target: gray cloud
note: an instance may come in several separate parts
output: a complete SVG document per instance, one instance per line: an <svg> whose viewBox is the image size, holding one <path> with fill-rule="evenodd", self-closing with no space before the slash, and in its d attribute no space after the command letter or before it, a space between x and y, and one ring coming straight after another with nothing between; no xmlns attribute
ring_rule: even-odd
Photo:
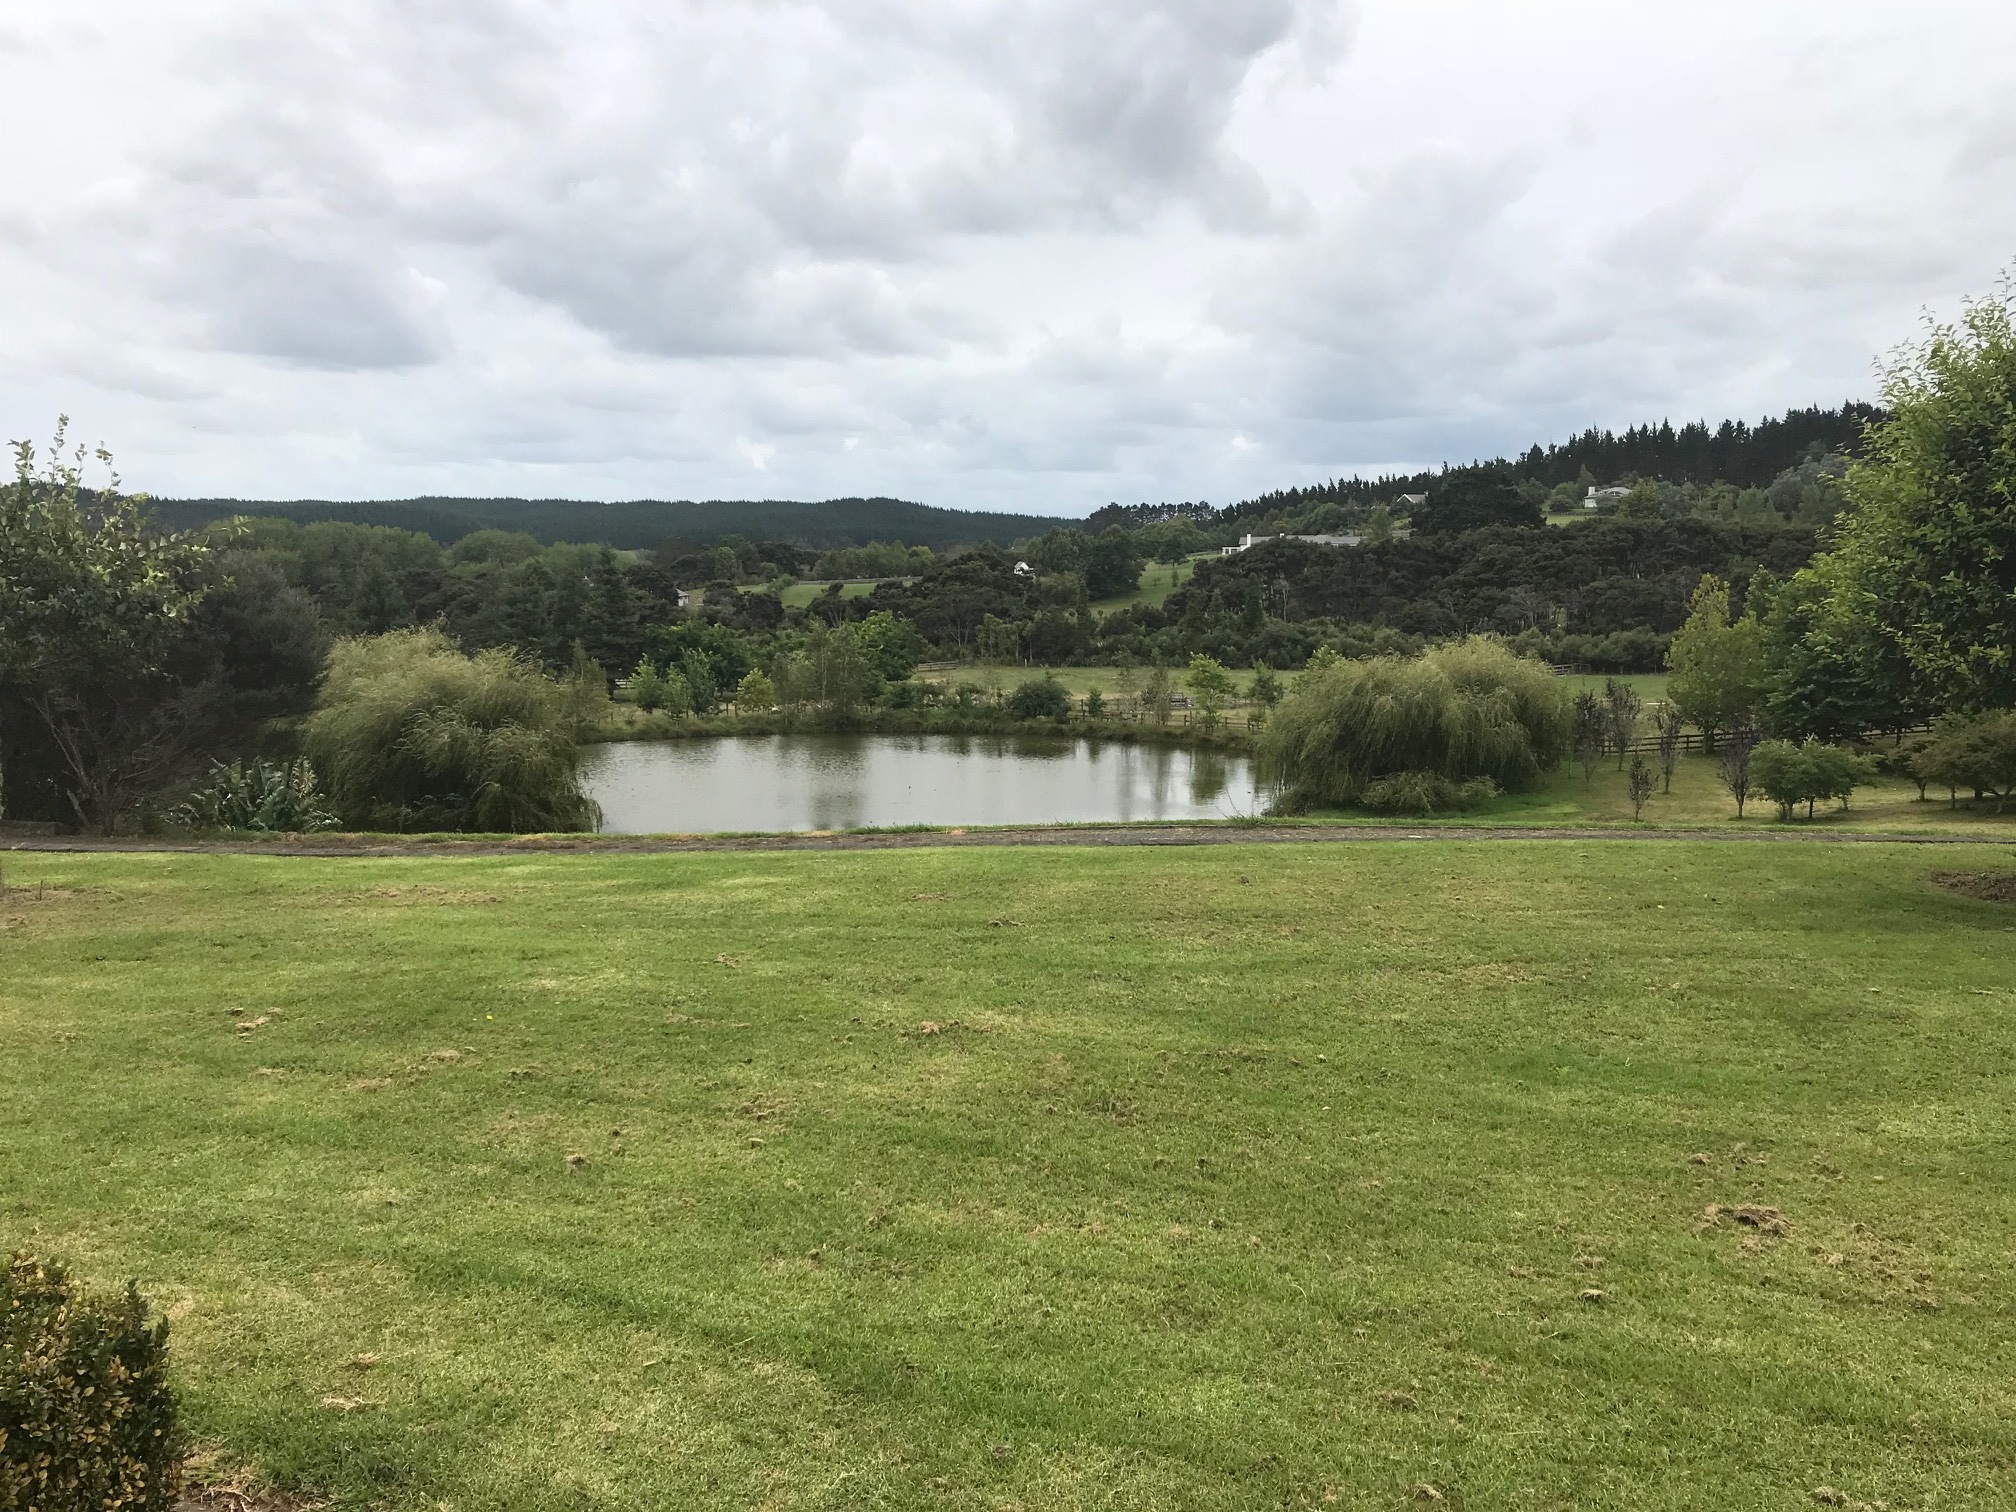
<svg viewBox="0 0 2016 1512"><path fill-rule="evenodd" d="M452 489L592 495L897 492L941 502L1080 510L1113 497L1233 497L1344 470L1472 456L1595 423L1744 412L1868 392L1870 358L2015 257L2016 12L1964 6L1842 13L1819 51L1791 7L1532 5L1323 0L702 0L557 7L538 0L335 0L310 8L215 0L195 23L132 0L103 0L90 35L61 20L11 19L0 33L0 120L23 142L58 108L84 125L60 162L20 153L0 168L0 407L25 434L63 407L121 446L131 475L164 492L393 494Z"/></svg>

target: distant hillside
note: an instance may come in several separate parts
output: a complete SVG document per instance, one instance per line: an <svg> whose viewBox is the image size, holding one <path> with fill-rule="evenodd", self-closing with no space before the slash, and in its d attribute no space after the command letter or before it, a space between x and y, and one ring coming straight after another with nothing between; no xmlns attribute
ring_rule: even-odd
<svg viewBox="0 0 2016 1512"><path fill-rule="evenodd" d="M886 498L797 501L589 501L425 497L406 500L341 502L317 500L155 499L152 506L164 527L189 530L234 515L281 517L304 522L334 520L415 530L446 544L476 530L492 528L527 532L541 541L599 542L621 549L653 548L670 538L702 544L735 533L754 541L782 540L822 550L890 540L940 549L989 541L1003 544L1079 521L1042 516L958 511Z"/></svg>
<svg viewBox="0 0 2016 1512"><path fill-rule="evenodd" d="M1765 487L1783 471L1802 462L1812 449L1858 454L1865 425L1888 418L1879 406L1850 400L1837 409L1814 407L1788 410L1782 418L1766 417L1755 424L1727 418L1714 427L1700 420L1676 428L1668 421L1631 427L1621 433L1591 428L1563 443L1533 446L1518 456L1467 465L1506 469L1513 478L1550 488L1586 477L1601 484L1627 477L1650 477L1676 484L1730 483L1738 487ZM1330 502L1363 503L1432 489L1456 467L1446 466L1409 475L1340 478L1304 487L1283 489L1229 507L1218 516L1222 520Z"/></svg>

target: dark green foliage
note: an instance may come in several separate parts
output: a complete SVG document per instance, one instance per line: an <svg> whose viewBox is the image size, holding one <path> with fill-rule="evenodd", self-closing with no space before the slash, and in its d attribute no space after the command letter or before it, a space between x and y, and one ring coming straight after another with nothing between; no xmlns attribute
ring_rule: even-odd
<svg viewBox="0 0 2016 1512"><path fill-rule="evenodd" d="M1451 471L1429 486L1426 503L1416 509L1413 521L1416 532L1450 534L1496 526L1539 527L1546 523L1539 503L1521 491L1510 467L1492 466Z"/></svg>
<svg viewBox="0 0 2016 1512"><path fill-rule="evenodd" d="M1699 420L1676 428L1668 421L1631 427L1622 433L1592 428L1564 443L1532 446L1518 457L1499 461L1516 481L1538 483L1544 490L1570 484L1576 501L1590 482L1636 476L1699 484L1719 482L1759 489L1817 455L1858 452L1866 424L1884 418L1883 410L1854 400L1836 410L1817 407L1788 410L1783 417L1767 417L1755 424L1727 419L1714 428ZM1236 520L1286 509L1299 511L1328 502L1363 505L1405 493L1432 491L1445 474L1425 473L1344 479L1266 494L1225 511L1225 517ZM1110 506L1092 516L1092 524L1148 515L1137 507Z"/></svg>
<svg viewBox="0 0 2016 1512"><path fill-rule="evenodd" d="M277 833L308 833L339 828L339 820L329 809L311 764L306 761L235 760L228 765L214 762L209 778L167 817L181 827L202 830L244 830Z"/></svg>
<svg viewBox="0 0 2016 1512"><path fill-rule="evenodd" d="M342 641L333 649L318 705L305 726L305 744L342 818L355 828L402 831L570 831L593 828L596 809L578 790L579 735L600 693L601 675L564 685L513 653L496 649L466 657L441 633L429 630Z"/></svg>
<svg viewBox="0 0 2016 1512"><path fill-rule="evenodd" d="M1534 627L1544 636L1603 637L1628 632L1668 636L1685 621L1693 588L1705 572L1743 581L1754 565L1788 576L1812 557L1812 532L1710 524L1701 520L1655 521L1605 519L1562 529L1495 528L1454 535L1428 534L1375 546L1341 549L1285 540L1266 542L1232 556L1201 562L1190 582L1169 597L1160 614L1174 621L1209 612L1214 601L1229 614L1249 581L1260 590L1270 619L1384 625L1409 634L1445 637L1485 624L1511 636ZM1656 671L1663 641L1651 641L1648 665L1615 669ZM1572 660L1588 660L1581 645Z"/></svg>
<svg viewBox="0 0 2016 1512"><path fill-rule="evenodd" d="M1457 782L1487 776L1509 791L1528 787L1567 756L1572 732L1571 704L1561 682L1543 664L1517 657L1499 641L1477 638L1432 649L1417 659L1381 658L1358 662L1334 661L1307 671L1268 723L1256 747L1263 766L1284 788L1289 804L1353 804L1379 778L1403 771L1433 772Z"/></svg>
<svg viewBox="0 0 2016 1512"><path fill-rule="evenodd" d="M1360 800L1361 806L1374 812L1394 815L1425 816L1481 807L1499 794L1499 786L1488 777L1475 778L1459 784L1437 772L1406 771L1380 778L1367 785Z"/></svg>
<svg viewBox="0 0 2016 1512"><path fill-rule="evenodd" d="M2016 710L2003 710L1973 716L1955 715L1941 719L1910 755L1907 769L1919 781L1921 798L1928 783L1946 788L1953 796L1965 788L1980 798L1993 798L1998 814L2016 790Z"/></svg>
<svg viewBox="0 0 2016 1512"><path fill-rule="evenodd" d="M1067 690L1055 678L1045 677L1026 681L1015 688L1008 699L1007 708L1012 717L1021 720L1066 719L1070 712L1070 699Z"/></svg>
<svg viewBox="0 0 2016 1512"><path fill-rule="evenodd" d="M326 641L311 603L268 561L242 548L156 534L141 498L120 495L116 475L105 490L83 488L81 453L64 454L61 429L53 455L40 461L28 443L16 443L16 477L0 491L0 795L23 803L34 818L71 818L109 834L121 825L138 802L185 773L201 756L248 742L265 720L305 708ZM27 777L4 770L25 757Z"/></svg>
<svg viewBox="0 0 2016 1512"><path fill-rule="evenodd" d="M32 1512L166 1512L177 1503L185 1448L167 1375L167 1319L150 1319L147 1305L131 1283L123 1295L107 1297L89 1293L56 1265L16 1253L0 1281L0 1508Z"/></svg>
<svg viewBox="0 0 2016 1512"><path fill-rule="evenodd" d="M1109 527L1088 541L1083 552L1082 570L1085 593L1091 599L1114 598L1137 590L1145 558L1140 544L1133 535L1117 526Z"/></svg>
<svg viewBox="0 0 2016 1512"><path fill-rule="evenodd" d="M1904 355L1886 377L1885 394L1893 416L1870 433L1868 459L1852 468L1846 485L1855 510L1843 523L1839 552L1849 611L1867 612L1900 647L1937 702L1948 708L1979 710L2016 705L2016 284L2006 283L1996 295L1969 305L1959 325L1935 327L1920 346Z"/></svg>
<svg viewBox="0 0 2016 1512"><path fill-rule="evenodd" d="M528 533L544 543L590 539L627 551L673 545L673 554L735 534L795 542L821 550L895 540L938 550L987 541L1005 543L1055 527L1055 517L960 511L883 498L800 501L641 501L601 503L579 501L429 497L386 501L246 501L231 499L161 500L158 507L165 522L177 529L191 529L234 516L256 515L303 523L336 521L425 533L444 545L480 530Z"/></svg>
<svg viewBox="0 0 2016 1512"><path fill-rule="evenodd" d="M1921 683L1897 639L1880 625L1873 601L1858 589L1844 557L1828 554L1782 583L1766 581L1762 573L1753 585L1750 599L1762 622L1762 717L1778 737L1836 739L1876 730L1895 730L1922 721L1929 712Z"/></svg>

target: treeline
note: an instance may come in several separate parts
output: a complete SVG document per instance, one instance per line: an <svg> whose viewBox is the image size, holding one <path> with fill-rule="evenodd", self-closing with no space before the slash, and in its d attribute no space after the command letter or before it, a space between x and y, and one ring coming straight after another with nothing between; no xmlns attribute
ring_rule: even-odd
<svg viewBox="0 0 2016 1512"><path fill-rule="evenodd" d="M1520 456L1372 478L1340 478L1313 485L1274 491L1228 507L1217 518L1235 520L1284 512L1298 513L1326 503L1366 506L1405 494L1430 493L1456 472L1492 471L1546 493L1562 485L1582 486L1645 478L1680 485L1728 484L1736 489L1768 487L1783 472L1823 454L1858 455L1866 427L1887 417L1881 406L1850 400L1838 408L1808 407L1752 423L1726 419L1713 427L1700 420L1675 428L1669 421L1630 427L1621 433L1593 427L1565 442L1532 446Z"/></svg>
<svg viewBox="0 0 2016 1512"><path fill-rule="evenodd" d="M279 518L302 524L330 521L383 526L418 532L445 546L482 529L524 533L542 544L588 540L623 550L655 549L669 541L699 549L727 535L788 541L816 552L893 541L940 551L984 541L1004 543L1052 528L1059 521L1043 515L955 510L887 498L845 498L822 501L590 501L425 497L390 501L155 499L151 504L162 527L187 532L237 516Z"/></svg>

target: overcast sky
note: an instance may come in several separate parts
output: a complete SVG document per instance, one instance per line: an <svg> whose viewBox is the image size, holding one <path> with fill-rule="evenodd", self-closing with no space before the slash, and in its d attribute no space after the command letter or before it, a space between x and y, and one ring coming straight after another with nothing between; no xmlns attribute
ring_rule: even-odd
<svg viewBox="0 0 2016 1512"><path fill-rule="evenodd" d="M1874 395L1874 360L2016 261L2016 5L1993 0L1558 0L813 0L0 0L0 412L7 436L44 435L59 409L116 450L129 485L168 495L383 497L444 493L616 498L901 496L944 505L1078 514L1111 500L1232 499L1337 474L1468 459L1606 423L1745 415Z"/></svg>

